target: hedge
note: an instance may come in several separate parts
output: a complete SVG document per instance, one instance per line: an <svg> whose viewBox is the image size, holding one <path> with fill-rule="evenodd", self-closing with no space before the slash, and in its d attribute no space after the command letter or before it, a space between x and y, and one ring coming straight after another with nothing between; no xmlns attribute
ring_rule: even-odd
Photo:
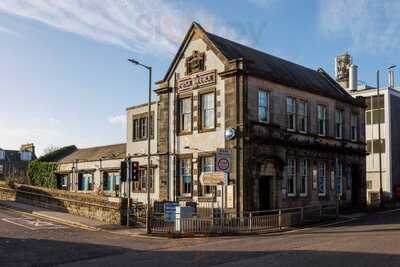
<svg viewBox="0 0 400 267"><path fill-rule="evenodd" d="M57 184L55 172L57 168L57 164L55 163L44 162L37 160L30 162L27 173L29 184L37 186L45 187L50 188L56 188Z"/></svg>

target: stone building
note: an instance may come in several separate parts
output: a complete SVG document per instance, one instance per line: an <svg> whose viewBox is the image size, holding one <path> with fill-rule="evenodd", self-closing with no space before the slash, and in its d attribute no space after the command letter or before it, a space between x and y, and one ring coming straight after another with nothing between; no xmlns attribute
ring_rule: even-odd
<svg viewBox="0 0 400 267"><path fill-rule="evenodd" d="M3 180L8 177L21 178L25 178L27 173L29 162L36 159L35 148L33 144L26 144L21 146L19 150L10 150L0 149L0 180Z"/></svg>
<svg viewBox="0 0 400 267"><path fill-rule="evenodd" d="M134 202L135 201L146 203L147 199L146 189L147 183L147 149L148 144L147 139L147 122L148 106L147 103L127 108L127 147L126 152L127 156L131 157L131 160L139 163L138 181L132 182L131 189L131 196ZM160 181L159 168L159 156L157 153L157 147L158 133L157 128L154 127L158 114L159 107L157 101L151 103L151 118L150 127L151 149L150 197L151 201L163 199L168 199L165 191L159 190L167 186L166 181Z"/></svg>
<svg viewBox="0 0 400 267"><path fill-rule="evenodd" d="M396 118L400 111L400 89L395 87L394 80L394 73L391 69L388 74L388 82L382 81L388 86L382 86L378 97L376 86L358 85L357 74L358 66L354 65L351 55L347 53L339 56L335 59L337 68L336 73L336 78L349 92L354 97L360 97L364 99L366 106L365 119L366 117L365 127L367 150L366 162L367 198L369 202L375 202L379 200L380 183L379 164L379 151L381 151L382 159L382 186L385 197L390 198L394 197L395 188L400 185L400 169L394 164L400 160L400 126L396 122ZM379 142L378 133L378 124L379 120L381 125L381 143Z"/></svg>
<svg viewBox="0 0 400 267"><path fill-rule="evenodd" d="M113 196L119 196L124 193L124 191L121 185L120 176L121 161L125 160L126 154L126 145L124 142L123 144L119 144L95 147L77 149L75 151L58 161L57 172L57 188L65 190L86 193L100 193Z"/></svg>
<svg viewBox="0 0 400 267"><path fill-rule="evenodd" d="M298 65L207 32L198 23L193 23L163 79L157 83L157 102L153 104L157 125L152 143L152 153L156 152L156 178L159 182L159 200L194 201L201 207L219 206L223 204L227 212L239 212L301 206L323 203L335 203L339 192L342 202L363 205L365 201L365 157L364 102L351 97L343 88L322 69L314 70ZM203 173L214 172L222 166L217 166L216 157L218 149L225 149L230 155L227 187L204 185L199 179ZM132 136L133 115L128 108L128 143Z"/></svg>

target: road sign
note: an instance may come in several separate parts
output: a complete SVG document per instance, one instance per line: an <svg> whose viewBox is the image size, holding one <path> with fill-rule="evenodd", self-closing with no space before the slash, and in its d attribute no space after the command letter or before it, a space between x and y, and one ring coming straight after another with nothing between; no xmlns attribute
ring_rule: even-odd
<svg viewBox="0 0 400 267"><path fill-rule="evenodd" d="M230 172L231 165L231 161L232 153L231 149L223 148L219 148L217 149L216 158L216 167L217 171L220 171L228 173Z"/></svg>

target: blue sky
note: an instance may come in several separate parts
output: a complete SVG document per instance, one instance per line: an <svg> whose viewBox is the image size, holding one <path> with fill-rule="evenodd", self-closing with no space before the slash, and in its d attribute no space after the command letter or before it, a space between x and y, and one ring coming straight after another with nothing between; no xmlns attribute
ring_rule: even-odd
<svg viewBox="0 0 400 267"><path fill-rule="evenodd" d="M322 67L333 76L334 70L334 56L348 50L353 55L354 63L359 65L359 79L373 85L375 80L375 69L394 64L400 64L400 16L400 1L337 0L305 1L254 0L228 1L107 0L72 0L68 1L44 0L1 0L0 5L0 100L0 147L13 149L26 142L35 142L39 153L49 145L60 146L74 144L80 147L125 142L125 108L146 101L147 76L145 71L127 63L126 59L131 56L154 67L154 80L161 79L192 20L198 21L207 30L247 44L272 54L312 68Z"/></svg>

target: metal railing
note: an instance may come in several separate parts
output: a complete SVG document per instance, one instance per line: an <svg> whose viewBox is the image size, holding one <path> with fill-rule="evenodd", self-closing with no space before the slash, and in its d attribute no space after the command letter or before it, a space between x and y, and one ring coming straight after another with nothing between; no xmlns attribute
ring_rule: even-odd
<svg viewBox="0 0 400 267"><path fill-rule="evenodd" d="M265 211L248 212L239 216L227 216L224 218L205 218L197 217L176 219L171 221L166 219L163 214L155 214L152 218L152 232L162 234L229 234L252 233L260 233L268 231L283 229L307 224L331 218L337 217L338 213L338 209L336 205L324 205L320 206L308 206L296 208L271 210Z"/></svg>

